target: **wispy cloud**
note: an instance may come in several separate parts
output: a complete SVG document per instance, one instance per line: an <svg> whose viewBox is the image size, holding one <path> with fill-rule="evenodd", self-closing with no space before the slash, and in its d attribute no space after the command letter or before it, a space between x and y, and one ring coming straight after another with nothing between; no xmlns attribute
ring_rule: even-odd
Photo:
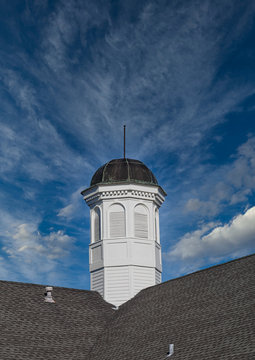
<svg viewBox="0 0 255 360"><path fill-rule="evenodd" d="M27 273L27 278L32 277L26 262L32 256L43 266L43 257L48 267L56 270L61 257L57 257L59 247L70 251L61 241L74 232L80 237L88 237L88 212L79 193L81 187L89 185L90 178L97 167L110 159L122 156L122 125L127 124L127 155L145 161L155 172L160 183L169 192L169 200L162 210L163 226L162 245L169 247L167 227L174 226L177 230L172 242L187 232L197 239L201 239L218 224L218 220L226 214L224 222L245 208L253 206L255 175L255 143L253 129L247 142L240 147L234 155L217 164L212 161L212 144L227 142L226 136L215 130L220 124L229 123L233 112L240 117L245 109L242 103L255 93L253 79L246 74L238 57L242 52L240 46L251 30L255 11L255 5L241 1L161 1L121 2L70 0L57 0L53 5L46 1L26 2L23 12L17 14L13 6L14 16L2 25L10 24L0 50L1 109L0 114L0 180L3 185L0 195L2 218L1 238L6 251L2 261L2 271ZM38 232L43 223L46 232ZM84 224L84 233L76 225ZM80 215L87 214L83 224ZM197 248L195 239L191 249ZM48 258L46 253L51 253L54 258ZM36 266L32 264L31 269L36 272Z"/></svg>
<svg viewBox="0 0 255 360"><path fill-rule="evenodd" d="M146 2L141 6L134 23L129 21L129 7L123 5L121 20L114 24L110 17L109 8L106 3L99 12L95 3L85 5L80 1L60 2L48 18L44 20L41 32L42 46L37 49L38 64L31 66L31 74L44 85L37 94L27 86L27 80L23 79L25 94L32 94L31 101L38 95L45 98L45 104L53 106L56 113L51 122L57 123L61 127L65 125L66 131L73 135L80 144L85 144L89 156L104 161L115 151L117 158L121 153L121 124L126 123L128 127L128 149L130 156L137 156L145 159L161 152L177 154L183 162L190 162L190 148L195 148L207 137L214 126L226 120L225 116L239 105L241 101L255 91L249 82L236 84L230 77L218 75L225 58L231 51L233 44L237 42L249 28L252 11L247 12L245 6L240 6L238 21L242 23L243 27L233 25L233 31L224 32L224 28L235 16L236 7L229 1L222 2L220 7L208 1L198 7L196 2L172 2L171 5ZM102 32L102 36L91 36L92 30ZM144 137L138 149L136 143ZM55 93L62 94L54 98ZM116 140L109 144L109 139Z"/></svg>
<svg viewBox="0 0 255 360"><path fill-rule="evenodd" d="M71 194L70 199L69 198L67 204L58 211L57 216L60 217L64 218L69 221L73 219L74 218L79 218L80 216L84 217L85 215L89 216L89 212L81 211L84 209L84 205L81 200L82 199L81 192L85 188L81 187L73 193Z"/></svg>
<svg viewBox="0 0 255 360"><path fill-rule="evenodd" d="M82 165L84 169L92 167L80 155L68 145L52 123L44 117L43 111L35 98L33 86L27 83L13 72L9 72L6 77L7 89L12 98L22 110L22 117L19 122L17 118L10 123L1 122L0 126L0 158L1 176L5 179L10 179L10 173L15 174L20 174L24 173L32 179L43 182L61 178L72 177Z"/></svg>
<svg viewBox="0 0 255 360"><path fill-rule="evenodd" d="M73 1L66 4L61 3L43 27L43 46L40 50L47 65L54 70L61 68L52 79L51 72L45 75L54 90L63 96L56 98L56 105L61 116L56 117L56 121L67 126L68 131L76 136L79 141L88 144L87 151L97 157L106 149L104 159L111 152L121 149L120 123L127 123L129 136L128 143L130 156L138 152L139 157L146 158L149 152L151 156L161 151L174 152L182 157L184 161L188 161L190 147L195 148L206 137L214 126L226 120L225 116L255 90L249 83L236 85L229 77L218 77L218 73L234 43L238 42L250 25L251 13L242 8L238 20L247 25L232 32L224 33L224 27L235 15L236 8L228 1L216 6L210 2L198 7L196 2L186 3L173 2L170 7L149 3L142 7L135 22L129 23L128 8L123 10L121 21L113 25L110 19L108 6L103 6L99 14L95 5L84 6L78 1ZM104 37L91 37L91 28L103 31ZM82 47L74 49L75 60L70 55L73 43L78 39ZM138 148L134 146L142 135L145 139ZM99 134L103 134L103 141L98 144ZM117 139L109 146L109 138ZM69 72L73 69L71 79Z"/></svg>
<svg viewBox="0 0 255 360"><path fill-rule="evenodd" d="M200 172L200 187L196 189L197 197L193 196L187 200L185 207L188 212L198 213L202 216L213 216L219 213L228 205L233 205L239 203L247 203L249 196L255 191L255 137L250 137L247 141L238 148L237 153L233 157L233 161L226 165L218 166L216 170L214 166L210 170L206 167L203 176Z"/></svg>

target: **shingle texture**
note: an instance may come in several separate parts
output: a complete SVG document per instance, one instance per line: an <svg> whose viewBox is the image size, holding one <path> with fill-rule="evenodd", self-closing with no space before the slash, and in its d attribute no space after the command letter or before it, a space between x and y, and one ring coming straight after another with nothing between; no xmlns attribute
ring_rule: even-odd
<svg viewBox="0 0 255 360"><path fill-rule="evenodd" d="M83 360L88 358L89 351L96 339L106 326L108 320L113 313L112 306L104 301L97 292L86 291L55 287L52 294L57 303L53 304L49 303L44 303L44 298L45 286L39 285L0 281L0 360L38 360L42 359L47 360L54 359L63 360L68 359Z"/></svg>
<svg viewBox="0 0 255 360"><path fill-rule="evenodd" d="M201 271L143 290L135 297L123 305L116 311L95 292L74 290L54 287L53 294L57 304L44 304L43 299L44 286L0 281L0 359L7 360L31 359L138 360L159 360L167 359L168 344L174 344L174 354L169 358L174 360L247 359L255 359L255 313L254 309L255 281L255 255L253 255Z"/></svg>

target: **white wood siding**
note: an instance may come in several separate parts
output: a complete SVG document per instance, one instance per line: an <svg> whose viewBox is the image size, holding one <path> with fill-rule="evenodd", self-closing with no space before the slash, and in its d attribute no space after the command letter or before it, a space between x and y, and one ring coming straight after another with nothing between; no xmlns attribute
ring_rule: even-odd
<svg viewBox="0 0 255 360"><path fill-rule="evenodd" d="M134 294L136 294L143 289L148 287L151 286L155 285L155 271L153 268L141 267L134 267L133 272L133 284Z"/></svg>
<svg viewBox="0 0 255 360"><path fill-rule="evenodd" d="M161 282L161 274L157 269L155 273L155 278L156 284L162 283Z"/></svg>
<svg viewBox="0 0 255 360"><path fill-rule="evenodd" d="M103 298L104 294L104 269L101 269L96 271L92 273L91 274L91 290L98 291Z"/></svg>
<svg viewBox="0 0 255 360"><path fill-rule="evenodd" d="M116 305L119 305L127 301L130 297L129 271L128 267L115 267L111 268L106 268L106 293L105 300Z"/></svg>

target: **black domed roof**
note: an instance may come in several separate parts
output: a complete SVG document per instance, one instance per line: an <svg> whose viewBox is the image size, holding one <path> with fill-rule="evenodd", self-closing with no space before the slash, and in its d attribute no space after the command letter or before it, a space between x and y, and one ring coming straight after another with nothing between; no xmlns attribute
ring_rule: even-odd
<svg viewBox="0 0 255 360"><path fill-rule="evenodd" d="M120 159L114 159L105 164L96 171L92 178L90 185L91 186L101 183L108 183L106 184L121 182L134 182L153 185L158 185L158 182L153 174L144 163L138 160L131 159L125 158Z"/></svg>

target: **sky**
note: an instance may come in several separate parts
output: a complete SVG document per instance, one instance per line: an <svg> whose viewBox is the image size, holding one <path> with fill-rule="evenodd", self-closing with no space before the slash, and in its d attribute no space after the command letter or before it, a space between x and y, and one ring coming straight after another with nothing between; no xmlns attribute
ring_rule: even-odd
<svg viewBox="0 0 255 360"><path fill-rule="evenodd" d="M95 171L109 160L123 157L123 125L126 124L126 157L142 160L153 172L159 183L168 195L160 210L160 227L163 258L163 281L253 253L255 247L255 2L247 0L198 0L111 1L105 0L1 0L0 13L0 279L89 289L88 249L90 232L89 209L79 192L88 187Z"/></svg>

